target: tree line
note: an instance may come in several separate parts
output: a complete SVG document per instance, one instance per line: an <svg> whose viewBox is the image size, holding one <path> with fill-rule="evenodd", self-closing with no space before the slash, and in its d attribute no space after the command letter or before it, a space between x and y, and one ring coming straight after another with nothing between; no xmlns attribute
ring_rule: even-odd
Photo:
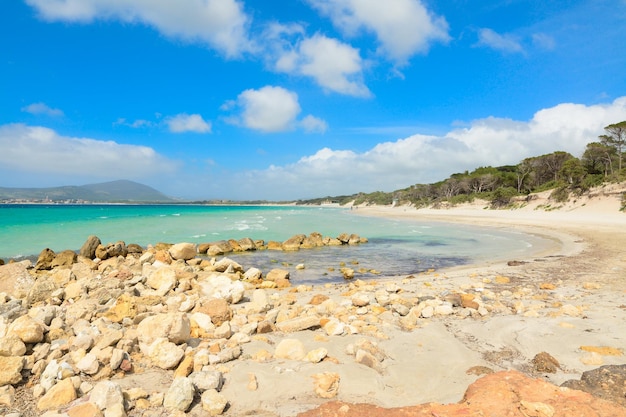
<svg viewBox="0 0 626 417"><path fill-rule="evenodd" d="M593 187L608 182L619 182L626 178L623 162L626 149L626 121L609 125L604 128L605 133L599 136L597 141L589 143L580 158L567 152L557 151L548 154L526 158L516 165L480 167L470 172L456 173L442 181L430 184L416 184L404 189L388 192L360 193L348 196L328 197L298 202L302 204L318 204L325 200L331 200L341 204L346 204L352 201L356 204L366 203L384 205L410 203L418 207L437 205L445 203L453 205L478 199L488 200L493 208L503 208L509 206L514 198L552 189L551 198L557 202L566 202L572 194L580 195Z"/></svg>

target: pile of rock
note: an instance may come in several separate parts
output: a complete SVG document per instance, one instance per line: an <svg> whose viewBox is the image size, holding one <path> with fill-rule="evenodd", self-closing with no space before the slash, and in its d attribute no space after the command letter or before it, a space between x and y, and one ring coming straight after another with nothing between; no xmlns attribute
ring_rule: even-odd
<svg viewBox="0 0 626 417"><path fill-rule="evenodd" d="M493 314L524 314L522 299L537 300L525 290L489 292L482 281L452 290L438 291L426 280L419 281L412 277L382 283L355 281L312 294L313 286L291 286L288 269L274 269L265 273L255 268L245 269L229 258L198 257L198 246L190 243L161 244L143 251L122 242L103 246L96 237L90 237L78 255L65 251L57 254L46 248L33 266L29 260L0 266L0 413L21 410L23 416L154 416L189 413L218 415L237 402L237 396L225 396L223 387L237 383L228 375L236 363L285 360L316 364L338 362L323 346L308 350L295 334L312 331L319 338L359 337L347 345L344 354L359 365L383 374L388 357L375 341L387 339L386 328L413 330L426 320L439 317L480 318ZM323 399L336 397L341 382L338 373L321 370L315 374L311 391ZM316 233L308 237L297 236L292 245L282 244L283 249L308 246ZM257 390L257 375L250 373L245 389L250 392ZM341 245L362 242L362 238L343 236ZM268 348L247 351L247 345L262 343ZM439 279L432 271L424 276L435 281ZM572 306L571 315L580 311ZM339 287L339 292L324 291ZM535 313L538 308L525 307Z"/></svg>
<svg viewBox="0 0 626 417"><path fill-rule="evenodd" d="M336 237L323 237L321 233L314 232L309 235L301 234L297 234L282 242L270 240L267 243L263 240L253 240L250 238L223 240L215 242L205 243L199 244L197 248L198 253L210 256L215 256L227 254L233 252L241 252L268 249L273 250L296 251L302 249L308 249L325 246L339 246L348 244L352 245L356 244L367 243L368 239L355 234L351 234L343 233Z"/></svg>

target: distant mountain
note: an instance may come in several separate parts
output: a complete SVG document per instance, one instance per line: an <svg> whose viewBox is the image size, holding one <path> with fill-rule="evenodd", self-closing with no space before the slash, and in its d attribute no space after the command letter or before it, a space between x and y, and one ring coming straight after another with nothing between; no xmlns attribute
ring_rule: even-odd
<svg viewBox="0 0 626 417"><path fill-rule="evenodd" d="M123 202L128 203L139 202L143 203L150 202L173 202L173 199L150 187L142 184L127 180L118 180L109 182L79 186L66 186L46 188L14 188L0 187L0 200L16 200L20 199L29 200L38 200L65 201L70 200L79 201L102 202Z"/></svg>

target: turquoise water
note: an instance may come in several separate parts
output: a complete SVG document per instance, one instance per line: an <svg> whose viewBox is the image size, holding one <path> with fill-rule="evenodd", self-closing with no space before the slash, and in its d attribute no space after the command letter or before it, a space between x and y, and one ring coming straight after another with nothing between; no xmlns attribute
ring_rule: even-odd
<svg viewBox="0 0 626 417"><path fill-rule="evenodd" d="M335 237L342 233L355 233L368 238L370 243L354 247L332 247L288 253L265 251L228 256L236 259L246 268L253 266L265 270L278 264L288 266L304 262L306 270L292 272L303 282L322 279L336 280L341 262L355 269L376 269L387 275L399 275L493 259L514 258L542 248L547 243L535 236L499 230L449 224L379 218L356 215L348 209L319 207L144 205L0 205L0 258L5 259L35 256L44 248L50 248L56 252L67 249L78 250L90 234L97 235L103 243L120 240L145 246L162 242L207 242L224 239L249 238L284 241L295 234L316 232ZM329 271L329 267L336 268L335 272ZM363 279L371 275L364 273Z"/></svg>

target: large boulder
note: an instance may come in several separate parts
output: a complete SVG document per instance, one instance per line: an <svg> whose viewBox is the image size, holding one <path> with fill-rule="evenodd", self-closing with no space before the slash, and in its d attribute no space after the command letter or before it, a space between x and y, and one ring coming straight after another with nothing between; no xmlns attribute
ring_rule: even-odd
<svg viewBox="0 0 626 417"><path fill-rule="evenodd" d="M307 236L303 234L299 234L293 236L287 240L282 243L283 250L288 251L295 251L299 250L302 243L306 237Z"/></svg>
<svg viewBox="0 0 626 417"><path fill-rule="evenodd" d="M197 252L197 246L192 243L185 242L176 244L169 248L169 253L171 257L175 260L188 260L192 259L196 256Z"/></svg>
<svg viewBox="0 0 626 417"><path fill-rule="evenodd" d="M27 295L35 280L28 271L32 266L31 260L23 260L25 261L11 263L0 266L0 292L4 292L16 298L23 298Z"/></svg>
<svg viewBox="0 0 626 417"><path fill-rule="evenodd" d="M157 339L164 338L173 343L178 344L186 342L190 337L191 332L190 321L186 314L180 313L164 313L148 317L141 321L137 327L137 331L139 336L139 340L144 343L151 343Z"/></svg>
<svg viewBox="0 0 626 417"><path fill-rule="evenodd" d="M57 254L51 249L46 248L40 252L35 267L36 270L50 270L52 267L52 263Z"/></svg>
<svg viewBox="0 0 626 417"><path fill-rule="evenodd" d="M74 251L70 250L64 250L56 255L51 264L51 268L60 267L71 267L77 260L77 255Z"/></svg>
<svg viewBox="0 0 626 417"><path fill-rule="evenodd" d="M96 250L101 243L101 241L98 237L94 235L90 235L80 249L79 254L84 257L90 259L94 259L96 256Z"/></svg>

